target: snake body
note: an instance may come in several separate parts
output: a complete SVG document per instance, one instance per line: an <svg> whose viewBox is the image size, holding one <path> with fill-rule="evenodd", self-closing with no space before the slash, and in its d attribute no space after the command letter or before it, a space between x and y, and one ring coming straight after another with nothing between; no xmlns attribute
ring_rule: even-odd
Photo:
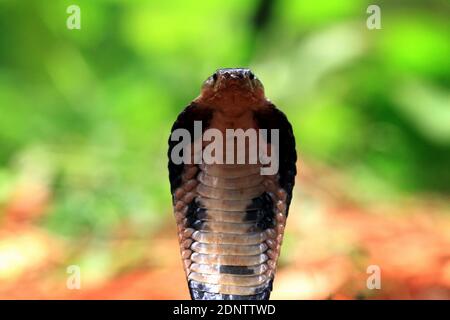
<svg viewBox="0 0 450 320"><path fill-rule="evenodd" d="M262 84L249 69L220 69L205 81L200 96L196 99L179 115L172 128L172 133L177 129L183 129L192 134L191 147L196 143L194 136L195 121L202 121L203 130L213 128L225 134L226 129L278 129L280 134L279 145L279 170L273 174L262 174L261 170L265 165L260 162L254 163L231 164L213 163L189 163L175 164L171 156L177 142L169 137L169 173L175 218L177 225L181 255L192 299L207 300L264 300L269 299L281 246L296 173L296 157L295 142L291 126L284 114L265 98ZM200 149L204 150L208 146L208 142L203 142ZM270 138L266 138L264 142L266 146L270 146ZM248 142L245 146L247 152L250 147Z"/></svg>

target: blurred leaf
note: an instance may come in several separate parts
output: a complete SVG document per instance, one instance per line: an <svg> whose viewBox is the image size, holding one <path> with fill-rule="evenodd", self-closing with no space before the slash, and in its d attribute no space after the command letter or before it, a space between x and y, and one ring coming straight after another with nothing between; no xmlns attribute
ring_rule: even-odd
<svg viewBox="0 0 450 320"><path fill-rule="evenodd" d="M399 88L396 97L398 101L397 107L414 126L427 138L433 143L450 146L450 92L432 86L428 84L416 81L410 81Z"/></svg>
<svg viewBox="0 0 450 320"><path fill-rule="evenodd" d="M408 74L415 73L429 75L448 75L450 71L450 62L448 58L450 55L449 26L448 22L443 22L439 18L434 19L424 14L412 12L409 16L397 15L391 15L385 18L384 23L384 29L380 36L380 53L387 64L395 70L400 70Z"/></svg>

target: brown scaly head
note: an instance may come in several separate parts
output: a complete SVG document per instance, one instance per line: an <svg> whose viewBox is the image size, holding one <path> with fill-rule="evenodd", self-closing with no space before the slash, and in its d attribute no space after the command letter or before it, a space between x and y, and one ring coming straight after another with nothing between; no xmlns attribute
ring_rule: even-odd
<svg viewBox="0 0 450 320"><path fill-rule="evenodd" d="M222 107L227 109L232 108L238 109L252 106L261 105L267 103L264 94L264 89L262 84L259 79L257 79L250 69L238 68L234 69L219 69L205 81L202 87L201 94L196 100L202 101L206 104L218 107Z"/></svg>
<svg viewBox="0 0 450 320"><path fill-rule="evenodd" d="M296 174L296 156L295 142L291 126L284 114L265 98L262 84L249 69L238 68L234 69L219 69L205 81L200 94L178 117L172 128L172 134L169 140L169 174L182 260L192 298L205 300L232 299L264 300L269 298L279 256ZM179 132L190 133L182 153L202 154L201 160L193 162L194 157L188 156L191 161L180 161L175 159L179 150L180 137ZM226 134L228 129L247 133L242 144L236 142L240 138L228 140ZM266 157L251 161L252 146L259 146L258 154L266 151ZM201 131L204 135L203 139L194 136L199 132L195 127L200 121L202 125ZM233 153L245 153L244 162L239 162ZM221 133L223 137L223 145L212 147ZM226 141L233 141L232 150L225 147ZM215 129L214 140L208 134L209 129ZM261 129L265 129L268 134L260 136ZM270 132L278 132L278 136L272 136ZM226 157L231 153L233 157Z"/></svg>

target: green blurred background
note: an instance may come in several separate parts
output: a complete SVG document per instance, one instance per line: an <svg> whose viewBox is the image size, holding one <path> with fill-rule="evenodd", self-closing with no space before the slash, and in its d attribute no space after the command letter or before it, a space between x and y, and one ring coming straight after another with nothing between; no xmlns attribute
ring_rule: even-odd
<svg viewBox="0 0 450 320"><path fill-rule="evenodd" d="M67 244L64 259L75 261L95 273L98 268L111 269L121 261L127 266L140 257L146 246L131 246L117 255L109 242L119 237L145 239L167 224L173 224L166 164L167 139L175 117L198 94L202 82L219 67L250 67L263 82L268 97L287 114L295 130L300 158L300 167L320 164L348 178L341 188L346 198L368 206L378 202L395 203L405 198L433 198L448 204L450 185L450 115L449 92L450 77L449 2L444 0L418 1L361 1L357 0L275 1L256 0L204 1L128 1L124 0L30 1L1 0L0 5L0 218L5 230L18 223L34 225ZM68 30L66 7L75 3L81 7L81 30ZM367 30L368 4L381 6L382 30ZM301 173L297 188L303 189ZM62 267L51 272L65 273ZM299 192L296 201L303 201Z"/></svg>

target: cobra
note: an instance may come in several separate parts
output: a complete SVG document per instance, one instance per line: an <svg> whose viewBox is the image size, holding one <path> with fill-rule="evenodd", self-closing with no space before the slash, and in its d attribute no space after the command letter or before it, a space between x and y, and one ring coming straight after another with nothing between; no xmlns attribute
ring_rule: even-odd
<svg viewBox="0 0 450 320"><path fill-rule="evenodd" d="M292 128L285 115L265 97L263 85L251 70L243 68L229 68L218 70L204 82L200 95L189 104L178 116L172 128L172 132L182 128L191 134L185 151L191 150L190 156L195 157L195 149L203 151L213 142L195 139L194 130L195 122L201 121L203 130L214 129L224 135L230 129L278 130L280 138L273 142L270 135L258 136L258 145L263 146L269 154L275 143L278 154L278 171L273 174L262 174L262 169L268 164L261 161L254 163L250 161L231 163L199 163L195 161L174 162L171 156L178 143L169 137L169 176L181 256L191 298L201 300L266 300L270 297L295 182L297 156ZM239 147L250 151L254 143L247 141ZM216 148L216 153L230 153L227 149Z"/></svg>

